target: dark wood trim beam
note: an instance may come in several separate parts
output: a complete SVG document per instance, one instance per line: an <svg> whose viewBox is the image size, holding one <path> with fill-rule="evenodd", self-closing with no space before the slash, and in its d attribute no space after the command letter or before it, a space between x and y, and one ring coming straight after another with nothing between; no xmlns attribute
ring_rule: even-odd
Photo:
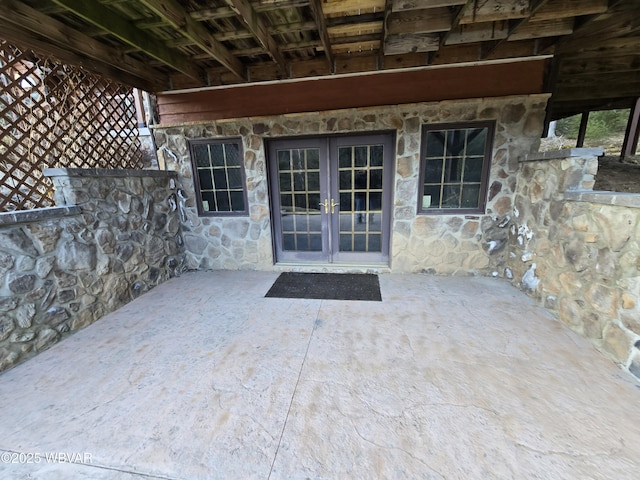
<svg viewBox="0 0 640 480"><path fill-rule="evenodd" d="M0 8L3 12L1 33L5 38L43 53L52 53L62 61L81 66L127 84L150 90L166 88L169 79L159 72L151 70L147 65L125 55L122 51L106 46L98 41L20 2L13 0L0 0Z"/></svg>
<svg viewBox="0 0 640 480"><path fill-rule="evenodd" d="M238 78L246 81L246 75L244 65L237 58L232 55L226 47L216 40L212 34L203 25L192 18L176 0L139 0L161 18L165 19L172 26L179 31L185 36L191 39L197 45L234 74Z"/></svg>
<svg viewBox="0 0 640 480"><path fill-rule="evenodd" d="M108 32L127 44L145 53L155 59L201 82L205 77L205 72L169 48L164 47L160 41L135 27L132 23L121 17L114 11L97 2L87 2L83 0L52 0L58 5L79 16L88 22Z"/></svg>
<svg viewBox="0 0 640 480"><path fill-rule="evenodd" d="M621 160L629 156L635 155L637 148L640 135L640 97L638 97L631 109L625 133L625 136L621 152Z"/></svg>
<svg viewBox="0 0 640 480"><path fill-rule="evenodd" d="M276 42L269 33L267 26L259 15L247 0L226 0L227 4L237 13L244 22L255 37L283 73L287 72L286 62L280 51Z"/></svg>
<svg viewBox="0 0 640 480"><path fill-rule="evenodd" d="M326 58L329 63L331 69L333 72L333 62L334 64L332 49L327 29L327 25L324 16L320 0L310 0L309 5L314 17L317 27L319 36L323 46Z"/></svg>

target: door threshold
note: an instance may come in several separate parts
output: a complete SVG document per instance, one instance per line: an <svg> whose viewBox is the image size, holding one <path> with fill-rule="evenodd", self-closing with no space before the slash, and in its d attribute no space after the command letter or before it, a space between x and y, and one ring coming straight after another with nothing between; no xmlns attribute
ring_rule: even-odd
<svg viewBox="0 0 640 480"><path fill-rule="evenodd" d="M274 266L275 271L290 272L315 273L367 273L371 274L388 273L392 273L388 264L384 263L358 264L309 263L291 262L277 262Z"/></svg>

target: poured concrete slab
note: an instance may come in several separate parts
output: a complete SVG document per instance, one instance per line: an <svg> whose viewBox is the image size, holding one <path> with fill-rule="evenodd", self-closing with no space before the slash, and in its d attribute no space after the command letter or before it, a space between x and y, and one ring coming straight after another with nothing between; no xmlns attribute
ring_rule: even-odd
<svg viewBox="0 0 640 480"><path fill-rule="evenodd" d="M169 281L34 358L0 376L0 479L189 479L389 478L464 479L517 478L566 479L636 479L640 470L640 385L512 286L498 279L396 275L381 275L382 302L332 301L263 298L278 273L264 272L204 272L187 274Z"/></svg>

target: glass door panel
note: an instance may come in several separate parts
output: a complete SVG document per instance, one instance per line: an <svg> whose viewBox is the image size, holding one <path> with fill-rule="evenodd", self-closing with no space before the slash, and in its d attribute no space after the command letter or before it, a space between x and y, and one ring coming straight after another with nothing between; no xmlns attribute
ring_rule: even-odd
<svg viewBox="0 0 640 480"><path fill-rule="evenodd" d="M335 262L381 262L388 261L388 248L390 219L388 213L390 205L388 195L390 191L390 176L385 170L392 163L391 154L391 137L387 135L368 136L333 139L330 151L333 155L332 178L338 178L331 185L333 196L339 198L339 215L335 225L332 245L336 245L333 257Z"/></svg>
<svg viewBox="0 0 640 480"><path fill-rule="evenodd" d="M274 215L277 255L279 260L327 260L329 254L326 222L320 205L326 196L326 174L320 163L322 146L318 141L284 142L272 143L270 150L272 161L271 169L272 179L272 189L277 193Z"/></svg>

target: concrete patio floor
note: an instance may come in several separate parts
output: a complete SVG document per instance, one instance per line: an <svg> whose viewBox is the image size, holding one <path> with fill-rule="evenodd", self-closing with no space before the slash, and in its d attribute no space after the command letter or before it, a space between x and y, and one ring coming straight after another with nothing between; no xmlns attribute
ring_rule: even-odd
<svg viewBox="0 0 640 480"><path fill-rule="evenodd" d="M308 478L541 479L638 479L640 474L640 385L516 289L500 279L411 275L380 275L383 302L300 300L264 298L277 272L218 272L187 273L162 285L0 377L0 479L304 479ZM64 453L73 463L54 462L53 455Z"/></svg>

